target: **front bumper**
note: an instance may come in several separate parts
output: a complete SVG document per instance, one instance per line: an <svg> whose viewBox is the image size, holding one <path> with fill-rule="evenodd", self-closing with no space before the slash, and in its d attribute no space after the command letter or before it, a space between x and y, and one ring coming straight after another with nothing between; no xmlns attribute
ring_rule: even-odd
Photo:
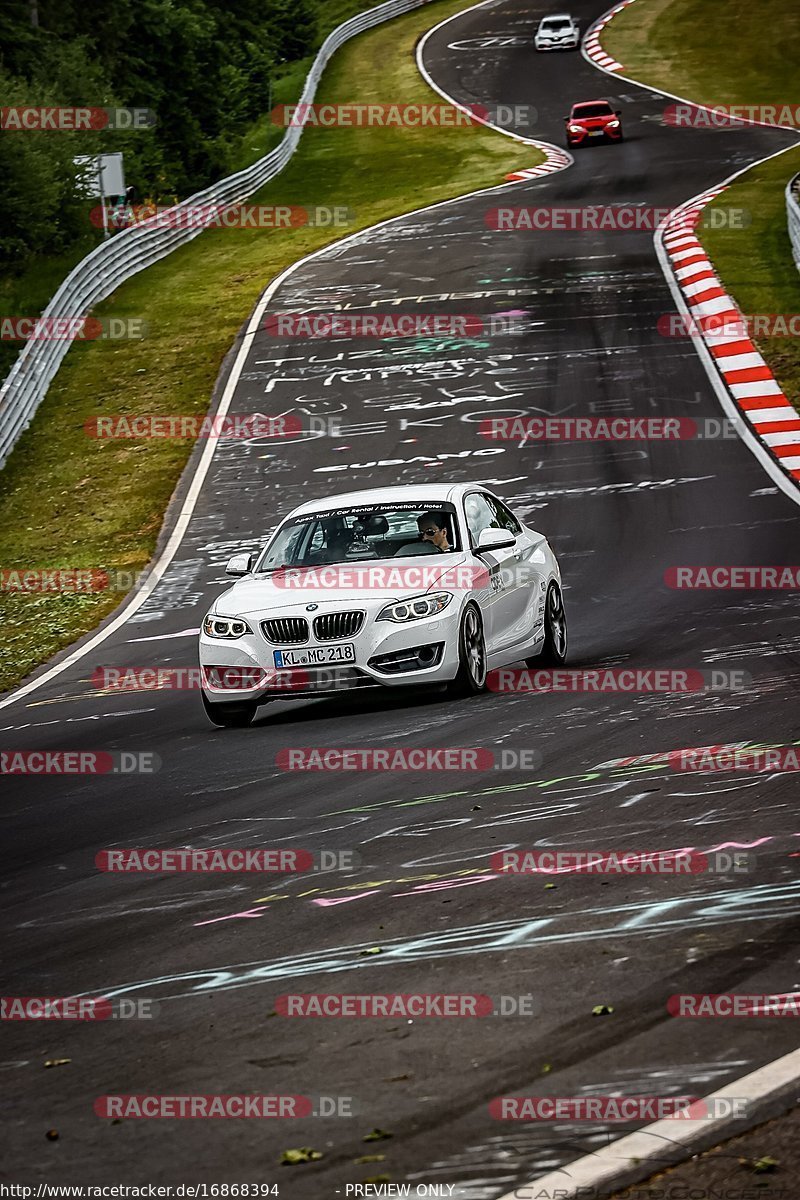
<svg viewBox="0 0 800 1200"><path fill-rule="evenodd" d="M571 37L555 40L546 40L534 39L535 49L539 51L566 49L577 49L579 44L579 38L573 34Z"/></svg>
<svg viewBox="0 0 800 1200"><path fill-rule="evenodd" d="M569 145L575 146L603 141L617 141L621 140L622 132L621 126L614 129L604 129L601 131L592 131L586 130L579 134L567 133L567 141ZM590 136L590 132L596 134L596 136Z"/></svg>
<svg viewBox="0 0 800 1200"><path fill-rule="evenodd" d="M372 687L385 688L446 682L455 678L458 670L458 633L461 611L456 598L441 614L402 624L375 620L376 610L368 613L361 630L355 636L337 641L318 641L313 634L301 646L268 642L260 623L272 614L247 615L246 619L254 632L235 640L214 639L201 632L199 644L200 665L204 668L203 691L210 702L221 703L321 695ZM274 651L337 646L343 643L353 644L356 661L315 667L275 668ZM211 668L231 668L232 686L214 686L221 676ZM280 617L305 616L302 606L297 609L281 609Z"/></svg>

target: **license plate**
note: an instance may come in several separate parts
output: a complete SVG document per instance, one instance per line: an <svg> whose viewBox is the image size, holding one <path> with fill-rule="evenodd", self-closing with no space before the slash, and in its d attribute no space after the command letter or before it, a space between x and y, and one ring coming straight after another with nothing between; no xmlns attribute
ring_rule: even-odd
<svg viewBox="0 0 800 1200"><path fill-rule="evenodd" d="M602 136L604 132L603 130L593 130L588 132L590 137Z"/></svg>
<svg viewBox="0 0 800 1200"><path fill-rule="evenodd" d="M294 650L274 650L274 664L276 668L299 667L325 665L339 663L351 663L355 661L355 648L352 642L340 645L324 647L310 647Z"/></svg>

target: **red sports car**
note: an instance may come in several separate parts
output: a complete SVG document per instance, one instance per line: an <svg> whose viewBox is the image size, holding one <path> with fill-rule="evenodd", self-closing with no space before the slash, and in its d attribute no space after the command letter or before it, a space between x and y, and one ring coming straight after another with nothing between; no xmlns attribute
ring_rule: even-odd
<svg viewBox="0 0 800 1200"><path fill-rule="evenodd" d="M615 111L607 100L596 100L573 105L569 116L565 118L568 147L580 146L591 140L605 139L612 141L623 141L623 134L621 120L621 111Z"/></svg>

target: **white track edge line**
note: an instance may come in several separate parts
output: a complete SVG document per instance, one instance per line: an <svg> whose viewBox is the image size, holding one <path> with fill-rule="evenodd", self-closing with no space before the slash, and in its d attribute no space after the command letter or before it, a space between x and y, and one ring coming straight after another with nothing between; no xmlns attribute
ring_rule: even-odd
<svg viewBox="0 0 800 1200"><path fill-rule="evenodd" d="M585 60L597 69L602 71L615 79L622 79L631 84L656 94L680 101L697 109L712 113L719 110L711 106L700 103L658 87L653 86L619 73L619 70L609 71L602 67L585 50L587 40L594 32L598 34L613 18L635 1L631 0L623 8L615 7L607 11L590 26L581 42L581 52ZM788 132L792 132L790 127L777 125L744 117L736 117L735 120L743 125L751 125ZM620 69L625 70L624 64L620 64ZM754 166L765 160L759 160Z"/></svg>
<svg viewBox="0 0 800 1200"><path fill-rule="evenodd" d="M752 1128L762 1118L770 1119L765 1111L769 1102L785 1091L787 1108L792 1102L790 1096L793 1089L800 1088L800 1050L795 1050L703 1097L707 1101L747 1098L751 1110L744 1119L728 1116L697 1120L666 1119L655 1122L567 1165L503 1195L499 1200L547 1200L549 1193L565 1200L578 1196L585 1198L607 1196L623 1187L628 1187L652 1174Z"/></svg>
<svg viewBox="0 0 800 1200"><path fill-rule="evenodd" d="M725 413L731 420L740 439L754 455L770 477L789 498L800 506L800 486L787 475L758 437L744 422L742 411L734 401L706 343L695 330L690 335L697 353ZM588 30L581 45L582 56L590 65L615 79L621 79L655 95L667 96L706 111L713 112L713 108L615 72L608 71L597 63L585 50L585 40L602 21L604 26L619 9L611 9L600 17ZM662 240L672 213L654 233L654 244L663 274L682 315L691 316L673 272L673 268ZM800 140L799 136L797 141L736 171L719 184L711 186L677 206L673 213L690 206L710 192L725 188L742 175L780 155L798 147ZM792 132L785 127L743 118L741 123L788 132Z"/></svg>
<svg viewBox="0 0 800 1200"><path fill-rule="evenodd" d="M78 662L120 628L136 613L155 589L178 551L193 513L217 446L216 439L208 439L196 468L174 527L162 552L148 572L147 581L117 616L101 627L93 637L62 660L0 700L0 710L18 702ZM229 409L250 347L261 322L261 316L275 293L287 278L302 266L334 249L338 250L349 243L396 222L466 199L514 188L514 183L506 182L465 193L388 218L334 241L289 265L270 282L257 303L248 323L215 416L224 417ZM447 99L452 99L433 85L423 72L426 82ZM526 141L495 126L488 126L496 131ZM473 7L480 7L494 0L484 0ZM467 8L453 17L472 10Z"/></svg>
<svg viewBox="0 0 800 1200"><path fill-rule="evenodd" d="M422 56L428 39L447 24L477 9L496 5L496 0L481 0L476 4L458 12L443 20L426 32L417 44L415 57L418 70L428 85L441 96L461 111L472 115L474 120L489 127L506 136L541 150L546 156L547 162L541 166L549 168L545 173L553 173L573 165L574 159L570 153L552 143L537 139L528 138L487 121L474 117L470 109L458 101L435 82L425 67ZM552 152L565 157L568 161L551 166L552 161L551 156Z"/></svg>

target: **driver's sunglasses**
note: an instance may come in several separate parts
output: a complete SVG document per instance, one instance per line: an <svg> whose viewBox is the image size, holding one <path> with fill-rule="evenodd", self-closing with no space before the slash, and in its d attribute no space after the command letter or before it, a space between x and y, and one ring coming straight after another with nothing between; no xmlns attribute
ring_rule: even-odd
<svg viewBox="0 0 800 1200"><path fill-rule="evenodd" d="M429 528L421 531L421 536L435 536L439 531L435 528Z"/></svg>

